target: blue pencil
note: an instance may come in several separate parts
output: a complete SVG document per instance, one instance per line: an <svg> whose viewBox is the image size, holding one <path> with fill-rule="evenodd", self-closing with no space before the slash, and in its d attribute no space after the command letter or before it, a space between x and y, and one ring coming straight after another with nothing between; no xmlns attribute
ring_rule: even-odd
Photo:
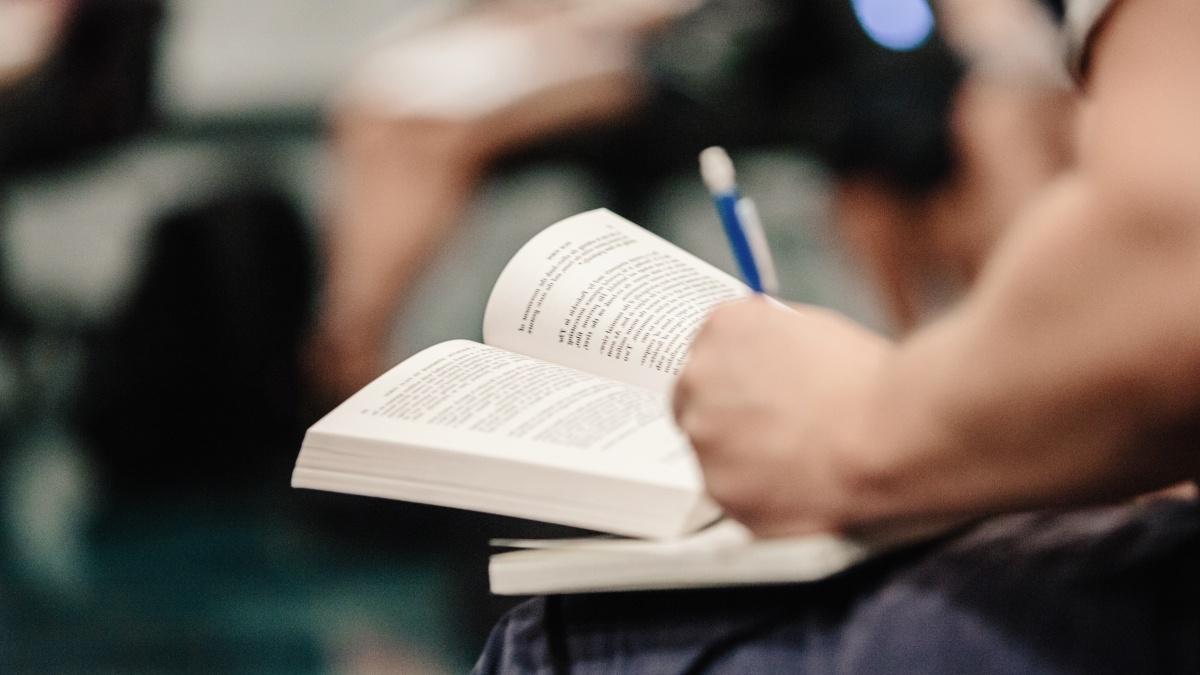
<svg viewBox="0 0 1200 675"><path fill-rule="evenodd" d="M740 196L736 182L735 171L731 160L723 148L714 146L706 149L700 155L701 174L713 200L743 279L755 293L777 293L777 284L773 261L753 203L748 199Z"/></svg>

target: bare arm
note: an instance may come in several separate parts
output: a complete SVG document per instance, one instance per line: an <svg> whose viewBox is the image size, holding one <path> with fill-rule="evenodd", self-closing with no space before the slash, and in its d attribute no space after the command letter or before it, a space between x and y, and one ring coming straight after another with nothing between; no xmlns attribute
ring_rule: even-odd
<svg viewBox="0 0 1200 675"><path fill-rule="evenodd" d="M681 381L677 406L681 424L692 434L715 496L762 533L874 523L899 518L993 512L1006 509L1084 502L1144 491L1200 474L1200 442L1185 430L1200 418L1200 182L1200 6L1188 0L1127 0L1117 8L1097 45L1080 139L1081 164L1032 205L1002 243L971 295L954 313L898 345L883 346L821 313L787 318L758 302L719 312L695 345L693 369ZM761 385L719 367L715 359L754 338L734 323L754 326L759 314L807 342L789 367L768 367L776 395L749 398L729 394ZM789 399L792 409L775 421L767 409ZM785 462L783 437L791 440ZM770 469L748 469L756 461Z"/></svg>
<svg viewBox="0 0 1200 675"><path fill-rule="evenodd" d="M929 489L932 509L1007 508L1133 493L1197 475L1200 439L1180 435L1200 414L1200 186L1194 180L1200 173L1200 8L1185 0L1156 1L1134 0L1118 7L1099 39L1080 136L1081 165L1034 205L994 258L978 288L957 313L901 346L884 377L880 429L897 429L899 467L942 483ZM914 429L898 421L921 409Z"/></svg>

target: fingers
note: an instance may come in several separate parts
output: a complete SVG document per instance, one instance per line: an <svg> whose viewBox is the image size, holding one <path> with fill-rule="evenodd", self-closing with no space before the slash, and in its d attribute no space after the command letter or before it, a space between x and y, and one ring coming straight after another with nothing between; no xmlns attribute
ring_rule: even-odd
<svg viewBox="0 0 1200 675"><path fill-rule="evenodd" d="M728 376L729 368L738 368L744 355L739 351L747 344L746 337L764 329L764 314L773 309L765 299L755 296L719 305L711 314L696 334L683 370L675 385L672 398L672 411L677 424L694 442L696 433L703 428L705 414L702 402L698 404L697 396L716 392L722 385L721 380Z"/></svg>
<svg viewBox="0 0 1200 675"><path fill-rule="evenodd" d="M781 386L795 379L781 374L781 367L804 343L792 332L805 317L784 306L767 298L756 296L722 305L714 310L698 332L673 394L672 409L678 426L689 439L703 473L708 494L733 517L761 536L773 536L822 529L788 506L795 496L791 467L780 450L794 445L779 438L792 435L795 414L786 402L792 400L794 392Z"/></svg>
<svg viewBox="0 0 1200 675"><path fill-rule="evenodd" d="M860 327L835 312L809 306L788 307L767 298L756 297L718 307L699 330L674 391L672 406L675 420L694 448L710 496L730 514L760 536L774 536L829 529L854 521L857 483L853 472L847 473L847 457L861 455L863 407L872 401L872 382L890 347L887 340Z"/></svg>
<svg viewBox="0 0 1200 675"><path fill-rule="evenodd" d="M675 383L671 399L672 413L674 419L677 425L686 432L686 427L683 418L684 412L689 409L690 399L692 388L692 384L690 383L689 370L685 368L679 379Z"/></svg>

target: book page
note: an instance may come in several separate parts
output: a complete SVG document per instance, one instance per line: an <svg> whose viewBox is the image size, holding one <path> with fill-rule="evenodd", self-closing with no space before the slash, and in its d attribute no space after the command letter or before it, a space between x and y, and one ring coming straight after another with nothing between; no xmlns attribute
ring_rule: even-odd
<svg viewBox="0 0 1200 675"><path fill-rule="evenodd" d="M489 573L493 593L518 595L723 587L753 584L803 583L825 578L882 554L919 542L948 534L966 522L942 521L851 534L823 532L776 538L755 539L749 530L732 520L725 518L708 527L670 541L649 541L621 538L597 537L551 540L494 540L492 545L522 549L490 556Z"/></svg>
<svg viewBox="0 0 1200 675"><path fill-rule="evenodd" d="M345 448L353 438L445 449L459 453L507 458L616 476L649 475L653 481L700 487L699 472L686 441L671 424L667 401L661 394L467 340L455 340L431 347L409 359L361 390L311 429L305 445Z"/></svg>
<svg viewBox="0 0 1200 675"><path fill-rule="evenodd" d="M484 316L483 339L488 344L667 394L681 368L692 340L708 313L719 303L751 294L742 282L612 212L602 209L568 218L539 233L514 256L495 285Z"/></svg>

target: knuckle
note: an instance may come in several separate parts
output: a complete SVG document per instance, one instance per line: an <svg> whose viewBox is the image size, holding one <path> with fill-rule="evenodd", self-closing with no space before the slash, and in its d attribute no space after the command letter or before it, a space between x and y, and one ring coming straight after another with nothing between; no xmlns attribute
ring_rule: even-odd
<svg viewBox="0 0 1200 675"><path fill-rule="evenodd" d="M754 304L743 301L735 301L722 304L715 308L712 315L715 324L722 327L739 325L746 314L754 309Z"/></svg>
<svg viewBox="0 0 1200 675"><path fill-rule="evenodd" d="M740 305L735 303L725 303L714 308L701 328L701 335L706 335L710 337L722 335L732 326L738 323L737 317L740 311Z"/></svg>
<svg viewBox="0 0 1200 675"><path fill-rule="evenodd" d="M711 426L705 420L704 415L696 413L695 409L685 409L679 421L680 427L688 438L697 454L703 460L712 455L716 441Z"/></svg>
<svg viewBox="0 0 1200 675"><path fill-rule="evenodd" d="M677 386L671 398L671 409L672 417L680 428L683 428L685 414L689 406L686 392L681 390L681 388Z"/></svg>
<svg viewBox="0 0 1200 675"><path fill-rule="evenodd" d="M719 357L710 350L702 348L699 352L692 352L687 356L675 385L675 391L686 396L691 396L706 391L711 383L715 369L719 364Z"/></svg>
<svg viewBox="0 0 1200 675"><path fill-rule="evenodd" d="M724 509L732 514L740 508L739 491L728 477L719 472L705 472L705 487L710 497Z"/></svg>
<svg viewBox="0 0 1200 675"><path fill-rule="evenodd" d="M695 407L695 403L697 388L695 382L695 376L686 368L674 385L671 397L671 407L674 418L682 427L685 419L690 411Z"/></svg>
<svg viewBox="0 0 1200 675"><path fill-rule="evenodd" d="M706 486L709 495L726 513L737 521L752 527L758 522L762 520L761 511L756 501L754 491L747 489L745 481L723 477L719 477L710 481Z"/></svg>
<svg viewBox="0 0 1200 675"><path fill-rule="evenodd" d="M702 404L692 404L685 407L680 418L680 427L688 437L698 454L715 457L720 456L730 455L729 440L724 428L711 408Z"/></svg>

